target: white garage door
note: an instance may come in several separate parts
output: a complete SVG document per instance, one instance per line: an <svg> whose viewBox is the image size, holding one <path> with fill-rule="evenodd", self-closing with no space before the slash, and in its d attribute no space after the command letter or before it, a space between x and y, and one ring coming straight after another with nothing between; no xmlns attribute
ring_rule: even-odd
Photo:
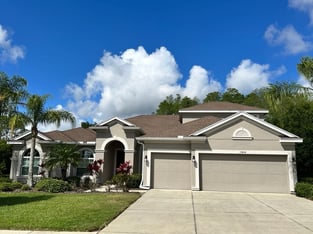
<svg viewBox="0 0 313 234"><path fill-rule="evenodd" d="M289 185L287 161L287 156L273 155L200 155L200 164L201 184L202 190L223 191L263 192L268 192L289 193Z"/></svg>
<svg viewBox="0 0 313 234"><path fill-rule="evenodd" d="M152 188L171 189L191 189L191 164L190 155L186 154L152 154L152 173L151 171L152 177L151 181L152 183Z"/></svg>

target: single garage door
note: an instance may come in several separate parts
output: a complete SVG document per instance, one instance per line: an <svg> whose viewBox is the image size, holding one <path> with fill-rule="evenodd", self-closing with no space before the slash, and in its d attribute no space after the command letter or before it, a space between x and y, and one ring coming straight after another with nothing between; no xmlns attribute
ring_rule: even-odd
<svg viewBox="0 0 313 234"><path fill-rule="evenodd" d="M169 189L191 189L191 162L190 155L186 154L152 154L152 173L151 171L152 178L151 180L152 184L152 188Z"/></svg>
<svg viewBox="0 0 313 234"><path fill-rule="evenodd" d="M287 156L273 155L200 155L200 164L201 184L202 190L223 191L261 192L266 192L289 193L289 184L287 162Z"/></svg>

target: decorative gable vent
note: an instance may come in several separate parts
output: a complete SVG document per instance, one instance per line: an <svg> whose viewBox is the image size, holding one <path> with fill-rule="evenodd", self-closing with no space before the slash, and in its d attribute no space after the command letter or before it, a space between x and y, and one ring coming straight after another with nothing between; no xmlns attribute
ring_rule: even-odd
<svg viewBox="0 0 313 234"><path fill-rule="evenodd" d="M233 134L232 139L237 140L252 140L253 138L249 130L246 129L242 127L237 129L236 129Z"/></svg>

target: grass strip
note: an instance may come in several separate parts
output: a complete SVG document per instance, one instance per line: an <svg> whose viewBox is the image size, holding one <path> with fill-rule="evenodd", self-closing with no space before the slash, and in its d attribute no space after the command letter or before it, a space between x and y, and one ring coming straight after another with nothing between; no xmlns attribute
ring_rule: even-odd
<svg viewBox="0 0 313 234"><path fill-rule="evenodd" d="M95 231L103 228L131 204L140 197L140 193L73 193L57 194L34 192L26 193L0 193L0 229L23 230L40 230L63 231Z"/></svg>

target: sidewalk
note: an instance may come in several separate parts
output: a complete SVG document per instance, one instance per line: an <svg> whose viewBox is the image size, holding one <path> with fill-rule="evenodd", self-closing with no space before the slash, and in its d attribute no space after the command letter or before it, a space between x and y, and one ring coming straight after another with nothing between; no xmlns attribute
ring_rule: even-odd
<svg viewBox="0 0 313 234"><path fill-rule="evenodd" d="M13 230L0 230L0 234L97 234L101 231L91 232L64 232L48 231L29 231L17 230L19 231Z"/></svg>

